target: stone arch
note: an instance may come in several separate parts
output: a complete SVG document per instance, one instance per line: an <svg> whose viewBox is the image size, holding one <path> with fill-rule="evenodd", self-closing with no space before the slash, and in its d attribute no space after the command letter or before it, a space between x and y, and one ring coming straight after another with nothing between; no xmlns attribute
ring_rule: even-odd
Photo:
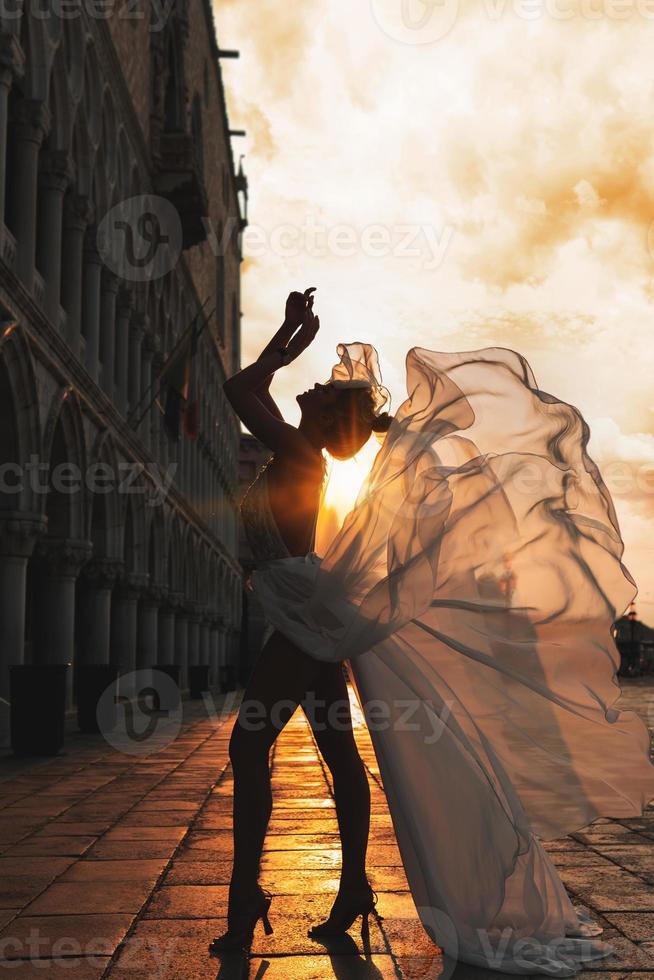
<svg viewBox="0 0 654 980"><path fill-rule="evenodd" d="M165 522L161 507L153 507L147 529L147 541L146 564L150 586L166 584L166 545Z"/></svg>
<svg viewBox="0 0 654 980"><path fill-rule="evenodd" d="M28 341L21 327L12 321L4 327L4 333L0 333L0 457L3 462L18 462L22 467L34 457L41 462L41 430L38 395L33 361ZM43 507L43 498L34 487L31 479L26 479L23 473L22 488L19 494L12 493L0 500L0 508L40 513Z"/></svg>
<svg viewBox="0 0 654 980"><path fill-rule="evenodd" d="M179 593L183 593L184 589L183 570L182 565L183 549L182 534L179 519L174 515L171 524L168 547L168 565L167 569L168 577L168 586L171 592Z"/></svg>
<svg viewBox="0 0 654 980"><path fill-rule="evenodd" d="M94 156L87 132L85 115L83 106L79 105L74 119L72 139L72 153L75 169L76 192L88 197L92 197L93 189L93 162Z"/></svg>
<svg viewBox="0 0 654 980"><path fill-rule="evenodd" d="M46 23L50 18L35 18L31 11L31 4L25 2L20 20L19 31L21 46L25 55L25 66L24 93L27 98L47 101L50 68L53 49L47 32Z"/></svg>
<svg viewBox="0 0 654 980"><path fill-rule="evenodd" d="M102 103L101 139L102 155L104 161L107 178L113 188L118 179L118 158L119 146L117 137L117 128L116 113L111 90L108 86L104 88Z"/></svg>
<svg viewBox="0 0 654 980"><path fill-rule="evenodd" d="M87 498L85 488L86 465L87 459L82 416L79 400L71 387L60 391L53 401L46 425L44 444L44 455L48 464L48 490L46 498L46 513L48 520L48 536L57 539L86 540L85 533L87 526ZM76 489L71 489L75 483Z"/></svg>
<svg viewBox="0 0 654 980"><path fill-rule="evenodd" d="M70 97L74 104L81 100L84 90L84 70L86 51L86 32L80 17L65 18L64 22L62 43L64 48L66 73Z"/></svg>
<svg viewBox="0 0 654 980"><path fill-rule="evenodd" d="M84 88L83 101L90 142L95 151L99 147L102 135L103 111L103 84L97 54L93 42L88 38L85 55L84 72Z"/></svg>
<svg viewBox="0 0 654 980"><path fill-rule="evenodd" d="M68 151L72 137L73 115L65 62L63 45L59 44L55 53L49 80L49 89L48 102L51 116L50 129L45 145L47 149Z"/></svg>
<svg viewBox="0 0 654 980"><path fill-rule="evenodd" d="M145 485L142 477L132 482L126 472L125 489L126 500L122 522L123 530L122 557L125 574L144 576L147 572L147 536L148 528L145 501Z"/></svg>
<svg viewBox="0 0 654 980"><path fill-rule="evenodd" d="M87 491L89 496L88 519L89 523L88 538L93 542L93 557L119 560L122 552L124 534L123 515L118 495L120 478L117 453L110 433L105 430L99 434L90 456L89 462Z"/></svg>

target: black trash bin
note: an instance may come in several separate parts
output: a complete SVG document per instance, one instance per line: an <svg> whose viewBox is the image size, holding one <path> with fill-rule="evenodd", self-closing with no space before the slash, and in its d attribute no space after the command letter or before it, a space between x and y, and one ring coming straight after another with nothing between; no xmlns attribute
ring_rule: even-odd
<svg viewBox="0 0 654 980"><path fill-rule="evenodd" d="M115 683L118 677L119 666L111 664L78 664L76 668L75 686L76 690L78 727L82 733L94 733L113 730L116 724L117 712L115 697L103 699L101 717L98 717L98 704L102 696L110 685L114 685L114 694L117 690Z"/></svg>
<svg viewBox="0 0 654 980"><path fill-rule="evenodd" d="M16 665L10 666L10 715L11 743L14 754L18 756L43 755L56 755L62 748L64 743L67 683L69 663L58 664Z"/></svg>
<svg viewBox="0 0 654 980"><path fill-rule="evenodd" d="M236 690L236 673L234 665L223 665L220 669L220 684L221 692L230 692Z"/></svg>
<svg viewBox="0 0 654 980"><path fill-rule="evenodd" d="M153 675L158 671L165 675L172 683L164 682L163 686L156 683L156 676L153 677L153 686L157 692L159 697L159 702L158 706L159 710L170 711L176 710L179 706L181 701L180 682L181 666L177 664L158 664L153 669Z"/></svg>
<svg viewBox="0 0 654 980"><path fill-rule="evenodd" d="M202 697L203 692L209 691L209 675L210 665L206 664L204 665L190 665L188 668L189 692L192 699L198 699Z"/></svg>

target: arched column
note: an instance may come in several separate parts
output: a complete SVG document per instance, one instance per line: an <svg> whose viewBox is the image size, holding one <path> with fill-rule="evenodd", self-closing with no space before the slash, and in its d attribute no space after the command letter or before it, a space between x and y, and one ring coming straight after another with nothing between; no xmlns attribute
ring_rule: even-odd
<svg viewBox="0 0 654 980"><path fill-rule="evenodd" d="M16 272L29 292L33 292L36 246L37 194L38 186L38 161L41 145L50 125L50 113L47 105L40 100L24 99L17 106L17 124L15 128L17 166L14 186L12 192L17 219L15 223L17 244L16 253Z"/></svg>
<svg viewBox="0 0 654 980"><path fill-rule="evenodd" d="M118 562L107 559L93 559L84 568L80 580L81 603L79 622L80 627L78 639L79 661L84 664L108 664L110 660L111 608L112 589L120 567Z"/></svg>
<svg viewBox="0 0 654 980"><path fill-rule="evenodd" d="M99 375L100 298L102 269L102 260L97 247L94 229L89 227L86 232L83 253L82 326L86 344L85 362L88 372L97 383Z"/></svg>
<svg viewBox="0 0 654 980"><path fill-rule="evenodd" d="M134 314L130 320L129 337L128 391L130 413L135 412L141 401L142 390L141 386L142 370L142 350L144 334L144 319L142 314Z"/></svg>
<svg viewBox="0 0 654 980"><path fill-rule="evenodd" d="M213 618L210 623L209 644L211 671L211 676L213 680L213 684L216 688L220 686L220 643L219 622L219 618Z"/></svg>
<svg viewBox="0 0 654 980"><path fill-rule="evenodd" d="M159 586L150 584L141 595L138 605L137 652L137 667L140 668L157 665L158 657L159 627L159 611L163 598L163 589Z"/></svg>
<svg viewBox="0 0 654 980"><path fill-rule="evenodd" d="M203 665L210 664L209 631L209 622L204 616L199 623L199 663Z"/></svg>
<svg viewBox="0 0 654 980"><path fill-rule="evenodd" d="M200 663L200 650L199 633L201 617L193 603L188 619L188 657L187 662L190 667Z"/></svg>
<svg viewBox="0 0 654 980"><path fill-rule="evenodd" d="M163 664L173 664L175 661L175 616L174 609L168 602L164 602L159 609L158 628L158 655L157 662Z"/></svg>
<svg viewBox="0 0 654 980"><path fill-rule="evenodd" d="M115 359L115 375L116 383L114 399L117 408L123 415L127 414L130 343L130 319L132 308L130 295L127 290L123 290L118 294L116 308L116 336Z"/></svg>
<svg viewBox="0 0 654 980"><path fill-rule="evenodd" d="M180 607L177 612L175 618L175 661L180 667L180 688L184 690L188 685L187 669L188 663L188 634L189 622L187 613L184 607Z"/></svg>
<svg viewBox="0 0 654 980"><path fill-rule="evenodd" d="M161 415L154 402L150 409L149 418L145 422L149 422L150 432L150 445L151 451L156 460L163 465L165 465L161 435L163 427L161 423ZM159 380L164 361L158 346L155 345L152 361L152 389L150 395L150 400L158 392L159 386Z"/></svg>
<svg viewBox="0 0 654 980"><path fill-rule="evenodd" d="M0 623L2 627L2 642L0 646L0 746L8 743L9 733L10 666L24 663L26 599L26 575L28 561L38 538L46 529L45 521L36 517L28 518L26 514L0 519Z"/></svg>
<svg viewBox="0 0 654 980"><path fill-rule="evenodd" d="M146 332L144 336L141 351L141 396L143 400L143 405L141 411L145 411L147 405L154 393L152 383L152 366L153 358L156 348L151 334ZM150 449L151 444L150 440L152 424L152 408L148 408L140 424L139 431L140 436L146 448Z"/></svg>
<svg viewBox="0 0 654 980"><path fill-rule="evenodd" d="M61 301L66 313L66 336L67 342L75 356L79 356L80 350L82 284L82 273L85 231L93 215L92 205L88 198L75 194L65 197L64 216L64 229L62 239L62 258L63 264L61 288Z"/></svg>
<svg viewBox="0 0 654 980"><path fill-rule="evenodd" d="M72 179L72 167L70 159L66 153L61 151L51 151L42 155L39 174L40 214L37 247L37 265L44 279L44 312L56 328L59 324L60 312L62 250L63 207L64 194Z"/></svg>
<svg viewBox="0 0 654 980"><path fill-rule="evenodd" d="M1 32L0 37L0 230L5 220L4 216L7 151L8 111L8 97L15 78L23 77L25 68L25 57L16 34L9 32Z"/></svg>
<svg viewBox="0 0 654 980"><path fill-rule="evenodd" d="M137 669L137 638L138 598L146 583L146 576L128 575L119 578L113 589L111 605L110 662L120 668L121 675L129 675ZM128 680L127 686L121 680L121 691L124 691L126 686L128 694L131 687Z"/></svg>
<svg viewBox="0 0 654 980"><path fill-rule="evenodd" d="M75 646L76 582L80 569L91 557L92 547L90 542L67 539L61 540L44 539L37 544L36 550L41 560L41 573L33 619L34 662L44 664L67 664L74 662ZM71 705L73 677L69 671L67 702Z"/></svg>
<svg viewBox="0 0 654 980"><path fill-rule="evenodd" d="M101 277L100 320L100 337L101 385L110 399L114 400L115 374L116 336L116 308L119 279L105 268Z"/></svg>

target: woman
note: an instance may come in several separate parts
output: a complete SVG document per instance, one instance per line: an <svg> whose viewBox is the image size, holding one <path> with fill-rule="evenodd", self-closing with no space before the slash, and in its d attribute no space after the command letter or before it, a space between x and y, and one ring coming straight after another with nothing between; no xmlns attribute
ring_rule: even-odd
<svg viewBox="0 0 654 980"><path fill-rule="evenodd" d="M613 951L595 938L601 931L573 906L541 842L562 837L600 817L626 818L640 815L654 793L647 729L633 713L616 710L618 655L609 632L633 596L635 586L621 563L623 547L609 494L586 451L589 429L576 409L539 389L527 362L515 352L499 348L448 354L413 348L407 354L407 397L397 412L354 507L323 559L297 553L265 562L253 575L254 591L278 633L324 666L349 660L376 753L407 877L423 925L451 958L511 973L566 976ZM341 361L331 375L335 390L366 391L374 413L384 400L373 348L359 344L339 346ZM356 898L341 919L334 913L329 927L345 926L352 911L372 907L360 877ZM311 314L289 346L295 357L317 325ZM270 357L251 375L258 385L275 365ZM272 524L283 519L281 499L271 494ZM309 427L318 446L322 426ZM329 432L334 421L330 409L324 419Z"/></svg>
<svg viewBox="0 0 654 980"><path fill-rule="evenodd" d="M308 715L320 751L331 772L342 851L341 885L328 920L312 931L315 936L334 935L349 927L357 916L362 915L362 935L367 935L367 917L374 906L374 896L366 877L365 860L369 827L370 795L365 770L354 742L346 684L340 663L325 663L312 658L277 631L265 643L246 690L229 745L234 777L234 862L229 894L228 932L211 944L212 952L248 948L259 917L270 931L267 915L271 899L258 885L259 863L272 805L268 756L272 744L295 710L308 696L316 707ZM320 321L313 313L313 289L289 295L284 322L256 362L227 381L223 389L243 424L274 453L273 459L260 474L241 504L244 526L257 562L304 556L312 550L325 470L324 448L335 458L348 459L367 441L373 431L385 431L390 417L378 415L370 388L318 384L297 397L302 413L298 429L286 423L268 391L275 370L297 358L315 338ZM258 710L255 724L250 723L252 709Z"/></svg>

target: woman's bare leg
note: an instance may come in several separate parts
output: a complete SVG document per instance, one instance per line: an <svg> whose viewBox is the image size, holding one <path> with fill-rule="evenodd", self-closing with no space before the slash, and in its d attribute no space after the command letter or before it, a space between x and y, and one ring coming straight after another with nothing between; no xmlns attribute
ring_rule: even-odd
<svg viewBox="0 0 654 980"><path fill-rule="evenodd" d="M331 773L342 851L342 866L339 892L357 892L368 885L365 866L370 820L370 791L365 769L354 739L346 680L340 663L320 664L314 688L316 702L315 707L303 704L322 756Z"/></svg>
<svg viewBox="0 0 654 980"><path fill-rule="evenodd" d="M269 752L277 736L291 718L298 705L302 703L315 735L321 753L332 775L343 858L341 880L341 889L357 888L366 881L365 860L369 826L370 797L367 779L353 736L347 688L340 664L324 664L312 659L276 632L264 647L246 689L230 742L230 756L234 777L234 862L230 887L230 906L247 901L256 889L261 855L272 807Z"/></svg>
<svg viewBox="0 0 654 980"><path fill-rule="evenodd" d="M234 778L233 817L234 859L230 890L230 907L247 901L256 889L261 855L272 807L272 798L269 759L270 749L311 686L319 665L276 631L267 642L259 657L247 686L230 741L230 756Z"/></svg>

